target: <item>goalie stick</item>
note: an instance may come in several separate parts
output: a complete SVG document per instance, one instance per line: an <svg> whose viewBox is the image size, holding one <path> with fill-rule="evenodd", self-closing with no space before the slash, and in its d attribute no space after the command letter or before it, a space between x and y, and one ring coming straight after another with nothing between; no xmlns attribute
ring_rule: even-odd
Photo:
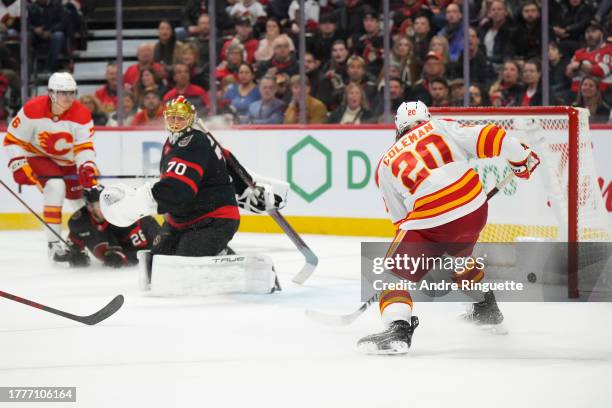
<svg viewBox="0 0 612 408"><path fill-rule="evenodd" d="M75 321L88 325L94 325L108 318L120 309L124 302L124 298L122 295L118 295L104 307L93 314L86 316L82 316L76 315L50 307L0 290L0 296L44 311Z"/></svg>
<svg viewBox="0 0 612 408"><path fill-rule="evenodd" d="M300 271L292 280L296 284L303 284L312 274L318 263L318 258L315 254L301 238L295 230L291 226L278 209L273 209L266 211L280 227L293 243L304 257L306 262ZM240 177L246 185L253 188L255 184L251 176L245 172L243 168L233 161L230 157L225 157L228 163ZM198 119L196 123L197 127L209 136L218 146L222 148L222 146L205 126L202 119Z"/></svg>
<svg viewBox="0 0 612 408"><path fill-rule="evenodd" d="M307 317L314 321L324 324L336 326L345 326L350 324L360 316L374 303L378 301L379 297L379 293L377 292L370 298L361 305L358 309L351 313L347 314L330 314L313 310L306 310L305 313ZM511 172L487 193L487 201L493 197L509 183L515 175Z"/></svg>
<svg viewBox="0 0 612 408"><path fill-rule="evenodd" d="M99 175L95 177L98 179L158 179L161 177L158 175ZM43 179L78 179L78 175L68 175L64 176L37 176L38 178Z"/></svg>

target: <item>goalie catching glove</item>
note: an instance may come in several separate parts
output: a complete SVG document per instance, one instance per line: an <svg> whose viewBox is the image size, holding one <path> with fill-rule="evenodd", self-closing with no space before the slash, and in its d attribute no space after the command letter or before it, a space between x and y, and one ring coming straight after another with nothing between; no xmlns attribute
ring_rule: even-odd
<svg viewBox="0 0 612 408"><path fill-rule="evenodd" d="M540 160L537 154L533 151L526 145L522 143L522 145L526 152L526 156L525 159L517 162L515 162L508 160L509 165L511 169L517 177L525 179L529 179L531 175L540 163Z"/></svg>
<svg viewBox="0 0 612 408"><path fill-rule="evenodd" d="M146 182L144 185L136 189L123 184L119 184L107 187L100 193L100 208L105 219L113 225L121 227L127 227L143 217L157 213L157 203L153 197L150 184Z"/></svg>
<svg viewBox="0 0 612 408"><path fill-rule="evenodd" d="M272 192L270 185L257 185L253 187L247 187L240 196L237 197L238 206L246 210L256 213L262 213L268 210L284 208L285 201L281 196Z"/></svg>

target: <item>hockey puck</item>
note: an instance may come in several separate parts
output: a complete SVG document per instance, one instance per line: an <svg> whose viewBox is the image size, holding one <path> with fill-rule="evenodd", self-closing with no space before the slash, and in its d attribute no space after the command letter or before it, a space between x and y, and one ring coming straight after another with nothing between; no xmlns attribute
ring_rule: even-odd
<svg viewBox="0 0 612 408"><path fill-rule="evenodd" d="M536 282L536 278L537 280L535 273L532 272L527 275L527 278L530 283L532 283Z"/></svg>

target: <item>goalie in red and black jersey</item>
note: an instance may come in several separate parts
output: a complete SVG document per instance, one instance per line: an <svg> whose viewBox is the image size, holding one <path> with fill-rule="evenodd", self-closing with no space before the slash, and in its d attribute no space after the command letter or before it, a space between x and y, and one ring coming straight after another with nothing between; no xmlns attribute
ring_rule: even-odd
<svg viewBox="0 0 612 408"><path fill-rule="evenodd" d="M262 212L268 209L280 207L284 200L261 185L250 188L226 164L226 158L232 154L224 150L207 134L192 127L195 121L195 107L180 95L167 103L164 113L166 127L170 134L164 146L160 163L160 181L151 186L147 183L136 190L121 184L109 187L102 192L100 203L103 214L108 221L117 226L126 226L145 216L156 213L165 214L166 221L160 230L160 238L155 240L152 250L153 254L188 256L211 256L222 254L238 229L240 217L238 206L254 212ZM237 164L237 160L232 156L232 160Z"/></svg>

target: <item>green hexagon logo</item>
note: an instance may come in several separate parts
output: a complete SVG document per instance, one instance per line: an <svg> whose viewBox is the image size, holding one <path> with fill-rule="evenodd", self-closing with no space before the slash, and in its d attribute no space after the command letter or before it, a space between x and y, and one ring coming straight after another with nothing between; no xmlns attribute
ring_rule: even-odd
<svg viewBox="0 0 612 408"><path fill-rule="evenodd" d="M332 152L310 135L309 135L303 139L287 151L287 178L291 189L308 202L312 202L330 188L332 184ZM314 186L298 185L299 175L293 168L309 168L306 166L312 166L317 160L315 154L315 150L323 162L321 166L325 168L325 174L322 178L321 183ZM305 166L295 165L301 160L306 160Z"/></svg>

